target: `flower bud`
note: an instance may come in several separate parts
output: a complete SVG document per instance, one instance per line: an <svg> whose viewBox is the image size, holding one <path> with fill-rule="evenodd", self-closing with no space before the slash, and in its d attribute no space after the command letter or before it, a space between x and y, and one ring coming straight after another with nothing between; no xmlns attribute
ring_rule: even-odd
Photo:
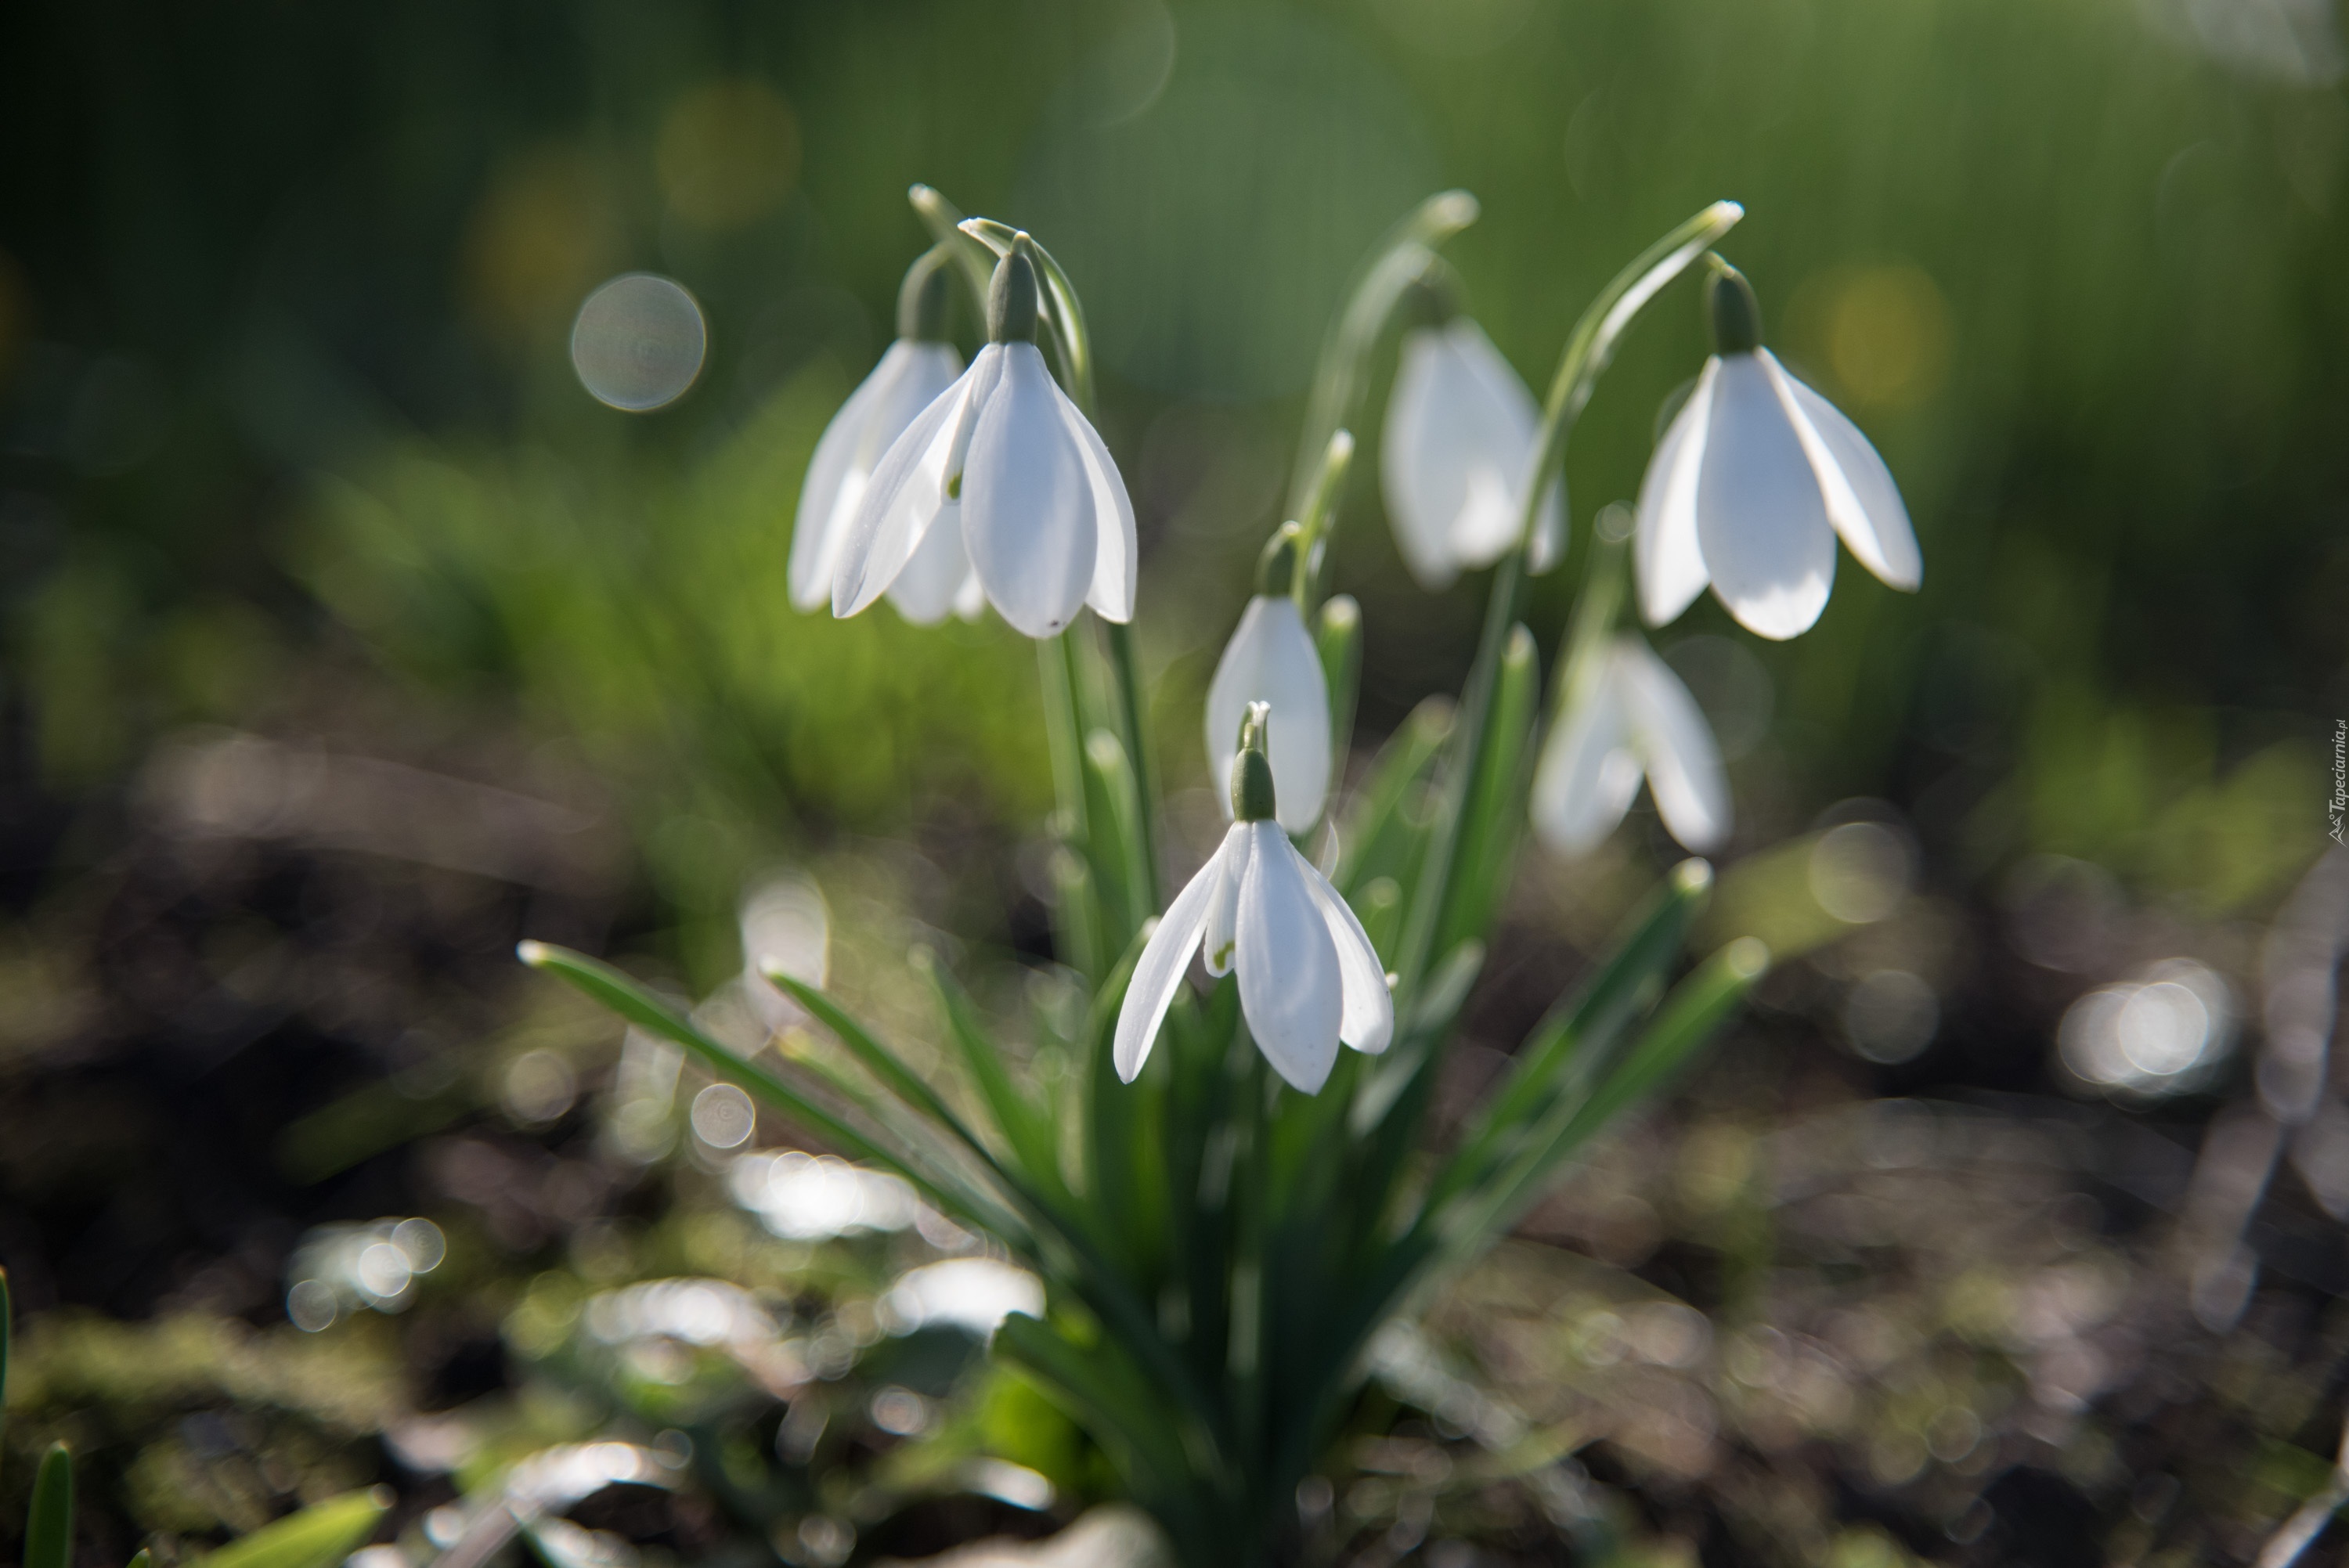
<svg viewBox="0 0 2349 1568"><path fill-rule="evenodd" d="M1240 748L1234 762L1230 784L1235 820L1241 822L1273 820L1276 815L1276 794L1272 771L1267 749L1270 706L1263 703L1249 704L1240 730Z"/></svg>
<svg viewBox="0 0 2349 1568"><path fill-rule="evenodd" d="M1760 346L1762 340L1759 304L1749 283L1738 270L1715 258L1706 294L1707 315L1716 354L1723 356L1751 353Z"/></svg>
<svg viewBox="0 0 2349 1568"><path fill-rule="evenodd" d="M990 284L987 312L988 338L993 343L1034 342L1039 315L1038 281L1030 243L1024 232L1017 237L1013 249L999 262Z"/></svg>
<svg viewBox="0 0 2349 1568"><path fill-rule="evenodd" d="M925 253L908 269L901 285L896 315L896 336L902 340L938 343L950 341L947 321L951 300L951 257L942 245Z"/></svg>
<svg viewBox="0 0 2349 1568"><path fill-rule="evenodd" d="M1302 531L1299 522L1284 522L1268 541L1260 556L1256 573L1255 593L1263 597L1287 597L1293 592L1299 564L1298 551Z"/></svg>

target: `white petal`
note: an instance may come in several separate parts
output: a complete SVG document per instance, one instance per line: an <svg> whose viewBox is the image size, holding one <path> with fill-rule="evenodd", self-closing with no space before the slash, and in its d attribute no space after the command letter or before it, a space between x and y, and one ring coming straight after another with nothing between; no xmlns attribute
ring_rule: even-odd
<svg viewBox="0 0 2349 1568"><path fill-rule="evenodd" d="M1268 737L1279 823L1291 833L1304 833L1320 816L1326 800L1330 768L1330 719L1326 679L1314 642L1294 601L1288 596L1252 596L1211 680L1206 706L1206 735L1211 783L1227 819L1232 815L1229 784L1241 721L1250 702L1267 702L1272 708Z"/></svg>
<svg viewBox="0 0 2349 1568"><path fill-rule="evenodd" d="M1198 944L1210 898L1220 874L1222 857L1220 851L1188 883L1157 923L1137 963L1125 992L1113 1040L1113 1063L1122 1080L1131 1082L1141 1069Z"/></svg>
<svg viewBox="0 0 2349 1568"><path fill-rule="evenodd" d="M1238 904L1237 967L1242 1009L1252 1036L1278 1075L1302 1093L1318 1093L1335 1063L1343 1006L1342 987L1335 944L1305 882L1308 869L1276 822L1261 821L1244 825L1253 842Z"/></svg>
<svg viewBox="0 0 2349 1568"><path fill-rule="evenodd" d="M1709 433L1710 417L1721 360L1710 358L1694 389L1668 428L1645 473L1639 497L1634 561L1641 614L1650 625L1661 625L1678 617L1702 591L1709 580L1698 537L1696 509L1699 478Z"/></svg>
<svg viewBox="0 0 2349 1568"><path fill-rule="evenodd" d="M1444 333L1460 367L1462 400L1455 413L1474 432L1468 496L1454 517L1450 534L1454 559L1464 569L1490 565L1516 542L1522 521L1521 512L1540 418L1540 409L1520 377L1481 328L1467 316L1456 316ZM1536 537L1547 526L1563 543L1562 491L1545 499L1545 509L1557 509L1555 516L1537 521Z"/></svg>
<svg viewBox="0 0 2349 1568"><path fill-rule="evenodd" d="M1631 734L1643 760L1651 789L1665 826L1682 845L1699 853L1717 848L1727 838L1732 818L1732 801L1718 748L1702 711L1678 676L1639 638L1624 635L1615 648Z"/></svg>
<svg viewBox="0 0 2349 1568"><path fill-rule="evenodd" d="M843 546L831 591L834 615L857 614L887 590L919 545L946 499L943 488L947 458L964 405L988 358L984 351L970 368L921 413L888 448L863 494Z"/></svg>
<svg viewBox="0 0 2349 1568"><path fill-rule="evenodd" d="M1134 608L1138 557L1136 526L1131 500L1118 469L1095 428L1063 392L1058 398L1062 418L1077 443L1086 472L1098 533L1094 570L1087 602L1104 619L1120 623L1131 622Z"/></svg>
<svg viewBox="0 0 2349 1568"><path fill-rule="evenodd" d="M1912 591L1921 584L1921 555L1905 506L1888 467L1857 427L1820 394L1791 376L1766 349L1758 353L1785 402L1823 490L1830 522L1857 560L1879 579L1895 588Z"/></svg>
<svg viewBox="0 0 2349 1568"><path fill-rule="evenodd" d="M1554 851L1573 857L1589 851L1615 828L1638 791L1642 770L1632 740L1614 659L1602 653L1599 671L1568 696L1569 707L1545 741L1532 786L1528 812L1537 832Z"/></svg>
<svg viewBox="0 0 2349 1568"><path fill-rule="evenodd" d="M1016 343L1001 346L1002 376L975 422L962 476L964 542L990 601L1009 623L1028 636L1041 638L1063 630L1082 604L1093 576L1098 541L1088 478L1077 441L1058 412L1059 391L1034 344Z"/></svg>
<svg viewBox="0 0 2349 1568"><path fill-rule="evenodd" d="M1814 624L1829 597L1835 564L1835 535L1826 517L1825 498L1788 413L1762 362L1752 353L1721 358L1699 477L1696 511L1698 540L1714 591L1742 624L1764 638L1783 639L1797 634Z"/></svg>
<svg viewBox="0 0 2349 1568"><path fill-rule="evenodd" d="M1237 950L1237 913L1239 898L1255 841L1247 824L1236 823L1228 830L1216 858L1220 869L1211 894L1204 928L1203 957L1209 974L1219 976L1231 971Z"/></svg>
<svg viewBox="0 0 2349 1568"><path fill-rule="evenodd" d="M953 612L962 621L974 624L980 620L986 609L984 588L975 571L970 571L966 576L954 600Z"/></svg>
<svg viewBox="0 0 2349 1568"><path fill-rule="evenodd" d="M1303 863L1306 885L1323 918L1334 947L1341 980L1342 1007L1340 1036L1342 1042L1363 1053L1375 1054L1384 1051L1392 1040L1393 1023L1392 999L1385 982L1383 965L1352 910L1317 868Z"/></svg>
<svg viewBox="0 0 2349 1568"><path fill-rule="evenodd" d="M873 430L874 406L886 402L909 366L916 344L903 339L895 342L835 414L817 444L806 473L796 512L788 570L789 597L796 609L811 610L829 600L832 573L854 509L853 500L843 508L843 486ZM854 487L860 500L869 464Z"/></svg>
<svg viewBox="0 0 2349 1568"><path fill-rule="evenodd" d="M1458 572L1451 546L1452 525L1466 487L1464 465L1445 414L1456 401L1457 362L1443 332L1422 327L1406 333L1402 343L1381 449L1381 479L1386 506L1400 553L1415 580L1430 591L1448 586Z"/></svg>
<svg viewBox="0 0 2349 1568"><path fill-rule="evenodd" d="M887 592L890 601L910 623L926 625L940 622L955 608L957 597L972 574L962 538L958 502L946 501L920 544Z"/></svg>

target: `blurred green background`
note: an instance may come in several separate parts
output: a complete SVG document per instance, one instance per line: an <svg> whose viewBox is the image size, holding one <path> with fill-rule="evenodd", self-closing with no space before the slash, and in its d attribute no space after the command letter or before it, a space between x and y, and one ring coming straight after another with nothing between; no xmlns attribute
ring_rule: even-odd
<svg viewBox="0 0 2349 1568"><path fill-rule="evenodd" d="M522 934L617 947L699 995L737 968L736 901L769 867L817 866L874 989L909 936L1044 956L1036 831L1050 801L1030 649L1006 628L795 616L783 593L792 506L816 435L887 342L898 275L926 241L903 194L913 181L1036 232L1082 289L1103 358L1102 428L1134 496L1143 545L1140 637L1169 790L1205 786L1195 703L1278 510L1319 335L1363 247L1429 191L1467 187L1484 217L1452 246L1475 315L1537 387L1590 293L1658 232L1716 197L1748 208L1727 250L1760 290L1770 342L1875 438L1905 490L1929 566L1914 600L1845 564L1820 626L1785 645L1745 637L1709 599L1655 640L1698 689L1732 757L1740 857L1833 820L1891 822L1918 860L1917 893L1868 955L1795 974L1772 998L1776 1061L1828 1059L1857 1092L1968 1085L2043 1093L2064 1004L2133 964L2189 952L2250 993L2260 931L2326 842L2333 729L2349 699L2349 103L2331 0L1360 0L1220 5L1153 1L184 7L118 0L0 12L0 1251L33 1305L199 1303L274 1322L295 1220L403 1212L415 1178L372 1156L472 1108L446 1063L527 1043L507 953ZM1482 582L1430 598L1411 586L1385 531L1371 428L1345 508L1334 582L1366 607L1362 748L1467 667ZM1578 428L1568 461L1578 553L1534 594L1533 629L1554 648L1596 506L1636 492L1662 403L1705 352L1694 293L1683 284L1641 322ZM688 394L647 416L599 405L574 374L567 337L588 292L631 270L674 276L706 313L709 358ZM1532 1007L1669 848L1645 811L1592 867L1530 866L1493 1043ZM1857 1064L1831 1020L1871 964L1923 975L1940 998L1930 1052ZM273 1155L285 1124L389 1080L410 1110L358 1109L356 1162L323 1186Z"/></svg>
<svg viewBox="0 0 2349 1568"><path fill-rule="evenodd" d="M686 812L753 850L895 824L930 800L1024 824L1042 800L1025 655L1000 628L939 634L792 616L779 589L798 476L821 421L885 344L896 275L923 241L902 192L916 179L1044 235L1086 289L1108 366L1105 426L1143 517L1145 646L1195 687L1272 511L1310 356L1346 271L1380 229L1432 188L1469 187L1486 214L1455 246L1474 308L1529 380L1541 382L1582 300L1648 237L1718 195L1748 205L1733 253L1761 288L1775 343L1869 429L1904 484L1931 566L1920 602L1901 603L1851 570L1818 632L1785 648L1754 645L1776 721L1739 782L1750 838L1764 842L1842 795L1895 797L1981 871L2033 848L2076 853L2221 913L2269 895L2321 836L2326 716L2344 706L2344 311L2333 274L2349 139L2330 12L2285 0L2061 0L2061 4L1478 0L1168 8L1138 5L403 6L368 15L236 6L197 24L165 8L21 7L7 25L9 160L0 199L0 397L5 397L6 694L26 785L72 801L119 777L171 726L313 724L353 684L568 740L621 794L678 908L731 903L670 823ZM631 268L675 275L705 306L711 348L699 385L667 410L630 418L585 397L564 352L571 316L595 283ZM1398 573L1361 464L1338 578L1369 607L1371 731L1462 666L1475 590L1426 601ZM1665 303L1610 377L1569 458L1578 511L1635 491L1658 404L1702 352L1694 303ZM1536 607L1546 638L1562 615L1563 579ZM1727 627L1709 604L1675 631Z"/></svg>

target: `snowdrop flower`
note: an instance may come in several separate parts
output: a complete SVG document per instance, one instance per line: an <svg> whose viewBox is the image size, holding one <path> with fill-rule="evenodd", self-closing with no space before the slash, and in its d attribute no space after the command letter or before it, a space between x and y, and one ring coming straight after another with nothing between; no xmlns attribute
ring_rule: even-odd
<svg viewBox="0 0 2349 1568"><path fill-rule="evenodd" d="M1449 585L1460 571L1490 565L1516 542L1526 471L1534 459L1540 412L1532 394L1477 324L1434 295L1441 319L1408 329L1402 340L1380 457L1383 488L1401 554L1417 582L1431 592ZM1533 571L1546 571L1563 552L1566 521L1562 478L1545 497L1528 558Z"/></svg>
<svg viewBox="0 0 2349 1568"><path fill-rule="evenodd" d="M951 270L944 253L933 250L909 269L899 298L897 340L831 421L815 449L801 495L789 565L789 593L795 609L811 611L830 599L836 567L872 475L885 452L914 420L957 379L963 369L960 355L944 337ZM963 546L958 520L943 517L889 590L891 600L906 618L918 624L935 624L953 607L975 616L983 602Z"/></svg>
<svg viewBox="0 0 2349 1568"><path fill-rule="evenodd" d="M1642 614L1651 625L1676 618L1709 583L1739 623L1760 636L1782 640L1814 624L1830 595L1837 535L1872 573L1896 589L1913 590L1921 583L1922 559L1899 490L1885 464L1857 428L1816 392L1794 378L1760 343L1758 306L1743 275L1719 263L1707 298L1715 346L1692 393L1666 432L1646 472L1639 501L1635 557Z"/></svg>
<svg viewBox="0 0 2349 1568"><path fill-rule="evenodd" d="M996 268L988 307L989 341L962 377L929 405L889 448L873 475L850 527L832 590L835 615L856 614L918 565L940 526L956 525L984 597L1019 631L1037 639L1058 634L1086 603L1112 622L1131 620L1135 592L1136 539L1132 505L1116 467L1096 431L1056 385L1034 340L1038 321L1037 277L1025 235Z"/></svg>
<svg viewBox="0 0 2349 1568"><path fill-rule="evenodd" d="M1290 591L1298 567L1298 525L1289 522L1274 537L1259 568L1257 585L1214 673L1206 701L1206 738L1211 778L1230 779L1242 723L1250 706L1263 703L1283 715L1282 729L1269 742L1269 758L1278 799L1278 823L1290 834L1303 834L1319 820L1326 801L1331 764L1331 722L1327 681L1314 639ZM1223 799L1227 819L1236 809L1228 795Z"/></svg>
<svg viewBox="0 0 2349 1568"><path fill-rule="evenodd" d="M1702 713L1684 685L1640 637L1625 633L1597 651L1595 663L1570 692L1567 710L1544 744L1533 784L1529 816L1539 837L1559 853L1580 855L1597 846L1619 821L1646 778L1665 825L1676 840L1692 851L1707 851L1724 841L1731 823L1731 803L1719 751Z"/></svg>
<svg viewBox="0 0 2349 1568"><path fill-rule="evenodd" d="M1265 749L1269 708L1251 704L1230 779L1236 819L1218 850L1158 922L1140 957L1124 996L1114 1038L1113 1061L1123 1081L1138 1076L1195 952L1203 948L1211 975L1237 971L1240 1005L1250 1033L1280 1078L1303 1093L1318 1093L1335 1064L1340 1042L1371 1054L1386 1049L1394 1018L1382 965L1351 909L1314 866L1298 852L1276 820L1274 773Z"/></svg>

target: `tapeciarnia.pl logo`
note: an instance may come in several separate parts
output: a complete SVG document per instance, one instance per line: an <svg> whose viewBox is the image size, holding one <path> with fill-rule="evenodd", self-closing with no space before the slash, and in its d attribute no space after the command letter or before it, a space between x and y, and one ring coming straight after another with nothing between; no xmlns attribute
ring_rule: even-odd
<svg viewBox="0 0 2349 1568"><path fill-rule="evenodd" d="M2332 771L2333 786L2328 806L2331 837L2337 845L2344 842L2344 822L2349 820L2349 719L2336 719L2333 746Z"/></svg>

